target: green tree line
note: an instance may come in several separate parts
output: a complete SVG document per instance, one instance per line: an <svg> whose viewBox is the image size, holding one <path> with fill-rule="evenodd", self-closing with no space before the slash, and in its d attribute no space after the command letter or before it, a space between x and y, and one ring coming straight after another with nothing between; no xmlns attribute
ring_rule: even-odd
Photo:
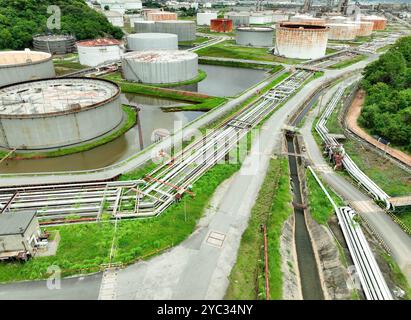
<svg viewBox="0 0 411 320"><path fill-rule="evenodd" d="M0 0L0 49L23 49L32 45L32 39L33 35L50 32L62 34L74 34L78 40L91 39L104 36L111 36L119 39L124 35L121 29L112 25L103 14L97 12L88 6L84 0ZM61 11L61 30L47 30L47 20L51 14L46 13L49 5L55 5L60 7Z"/></svg>
<svg viewBox="0 0 411 320"><path fill-rule="evenodd" d="M411 36L407 36L399 39L391 48L376 61L368 65L364 71L364 78L362 82L362 86L366 92L366 98L359 121L360 125L368 129L372 134L377 135L389 141L393 145L400 147L411 153Z"/></svg>

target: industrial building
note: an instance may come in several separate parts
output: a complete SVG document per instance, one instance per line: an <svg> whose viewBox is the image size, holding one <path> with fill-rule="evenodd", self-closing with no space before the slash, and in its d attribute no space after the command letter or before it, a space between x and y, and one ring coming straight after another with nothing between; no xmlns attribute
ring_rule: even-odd
<svg viewBox="0 0 411 320"><path fill-rule="evenodd" d="M75 44L76 40L74 36L68 35L41 35L33 37L33 46L36 51L40 51L49 53L53 55L63 55L69 53L75 52L76 48Z"/></svg>
<svg viewBox="0 0 411 320"><path fill-rule="evenodd" d="M156 21L173 20L177 20L177 15L175 12L157 11L151 11L147 13L147 20L150 21Z"/></svg>
<svg viewBox="0 0 411 320"><path fill-rule="evenodd" d="M350 23L328 23L325 25L329 28L328 39L331 40L342 40L340 41L354 40L358 34L359 26L358 24Z"/></svg>
<svg viewBox="0 0 411 320"><path fill-rule="evenodd" d="M367 16L362 16L361 19L363 21L372 22L373 24L373 30L379 30L377 31L385 30L387 22L387 19L384 17L374 15L371 15Z"/></svg>
<svg viewBox="0 0 411 320"><path fill-rule="evenodd" d="M248 12L244 13L232 12L230 12L224 15L225 19L227 19L232 20L233 26L237 27L238 26L248 26L250 23L250 15Z"/></svg>
<svg viewBox="0 0 411 320"><path fill-rule="evenodd" d="M82 65L94 67L111 61L116 61L120 60L121 52L120 41L113 39L102 38L100 39L84 41L77 42L77 48L79 57L79 61Z"/></svg>
<svg viewBox="0 0 411 320"><path fill-rule="evenodd" d="M127 46L129 50L134 51L159 50L178 50L178 39L177 35L173 34L159 33L139 33L135 34L131 34L127 36Z"/></svg>
<svg viewBox="0 0 411 320"><path fill-rule="evenodd" d="M54 77L55 73L51 54L43 52L31 51L28 48L24 51L6 51L0 52L0 87L3 86L15 83L29 80Z"/></svg>
<svg viewBox="0 0 411 320"><path fill-rule="evenodd" d="M36 247L40 241L38 240L41 233L38 221L35 215L35 211L23 211L16 213L6 213L0 214L0 261L14 258L17 259L25 260L30 256L34 255Z"/></svg>
<svg viewBox="0 0 411 320"><path fill-rule="evenodd" d="M217 12L200 12L198 13L197 14L197 25L201 25L210 26L212 18L213 19L217 19Z"/></svg>
<svg viewBox="0 0 411 320"><path fill-rule="evenodd" d="M274 30L269 27L238 27L236 30L236 42L238 45L242 45L260 47L272 47L273 45Z"/></svg>
<svg viewBox="0 0 411 320"><path fill-rule="evenodd" d="M181 82L193 79L198 75L198 58L197 54L187 51L167 50L165 51L155 51L133 52L127 54L122 57L122 68L124 78L130 81L135 81L145 83L160 84Z"/></svg>
<svg viewBox="0 0 411 320"><path fill-rule="evenodd" d="M24 82L0 88L0 146L7 149L32 150L55 148L78 144L97 138L111 131L119 126L123 120L123 113L120 98L120 89L116 84L106 80L87 78L58 78Z"/></svg>
<svg viewBox="0 0 411 320"><path fill-rule="evenodd" d="M103 11L104 14L110 23L114 26L120 27L124 27L124 21L123 14L116 11Z"/></svg>
<svg viewBox="0 0 411 320"><path fill-rule="evenodd" d="M306 59L316 59L325 56L328 39L328 27L319 25L315 25L290 22L281 22L276 25L276 42L275 53L279 55L291 58Z"/></svg>
<svg viewBox="0 0 411 320"><path fill-rule="evenodd" d="M164 21L139 21L134 24L135 30L138 33L167 33L176 34L178 37L178 41L192 41L196 39L196 25L194 21L176 20L168 20Z"/></svg>
<svg viewBox="0 0 411 320"><path fill-rule="evenodd" d="M226 19L212 19L211 22L210 27L210 31L217 32L224 32L222 33L228 32L232 32L233 28L233 24L232 20Z"/></svg>

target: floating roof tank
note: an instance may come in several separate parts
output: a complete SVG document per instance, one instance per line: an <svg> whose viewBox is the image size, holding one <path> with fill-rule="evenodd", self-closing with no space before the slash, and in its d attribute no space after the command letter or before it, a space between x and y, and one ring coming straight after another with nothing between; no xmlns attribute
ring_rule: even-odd
<svg viewBox="0 0 411 320"><path fill-rule="evenodd" d="M325 19L317 18L314 17L309 15L296 15L291 17L290 17L289 21L292 22L299 22L304 24L313 25L325 25L326 22Z"/></svg>
<svg viewBox="0 0 411 320"><path fill-rule="evenodd" d="M53 77L55 76L55 72L51 54L43 52L31 51L28 48L24 51L4 51L0 52L0 87L14 83L30 80Z"/></svg>
<svg viewBox="0 0 411 320"><path fill-rule="evenodd" d="M366 36L370 36L372 33L374 25L374 23L370 21L355 21L351 22L359 26L359 27L357 31L357 36L361 36L365 37Z"/></svg>
<svg viewBox="0 0 411 320"><path fill-rule="evenodd" d="M197 54L188 51L168 50L156 51L132 52L128 53L122 57L122 68L125 79L144 83L161 84L167 84L180 82L194 79L198 74L198 58Z"/></svg>
<svg viewBox="0 0 411 320"><path fill-rule="evenodd" d="M74 36L68 35L40 35L33 38L33 46L36 51L40 51L49 53L53 54L63 55L69 53L75 52L75 44L76 40Z"/></svg>
<svg viewBox="0 0 411 320"><path fill-rule="evenodd" d="M196 25L194 21L178 20L168 20L164 21L156 21L154 27L154 32L159 33L170 33L178 35L178 41L192 41L196 39Z"/></svg>
<svg viewBox="0 0 411 320"><path fill-rule="evenodd" d="M222 33L228 32L232 32L233 28L233 24L232 20L227 19L223 19L219 18L221 19L213 19L211 20L210 31L217 32L224 32Z"/></svg>
<svg viewBox="0 0 411 320"><path fill-rule="evenodd" d="M20 150L34 150L56 148L83 143L99 137L110 132L119 126L123 120L123 113L120 100L120 89L115 83L102 79L80 78L57 78L23 82L0 88L0 123L2 130L0 137L0 146L6 148L16 148Z"/></svg>
<svg viewBox="0 0 411 320"><path fill-rule="evenodd" d="M102 39L83 41L77 42L77 46L79 57L80 64L93 67L100 65L104 63L112 62L120 60L121 51L120 46L121 42L115 39L100 38Z"/></svg>
<svg viewBox="0 0 411 320"><path fill-rule="evenodd" d="M210 26L212 18L213 19L217 19L217 12L200 12L198 13L197 14L197 25L203 25Z"/></svg>
<svg viewBox="0 0 411 320"><path fill-rule="evenodd" d="M178 50L178 39L177 35L173 34L161 33L139 33L135 34L131 34L127 36L127 46L129 50L135 51L158 50Z"/></svg>
<svg viewBox="0 0 411 320"><path fill-rule="evenodd" d="M303 59L316 59L325 56L328 38L328 27L318 25L304 24L296 22L283 22L276 25L276 53L284 57Z"/></svg>
<svg viewBox="0 0 411 320"><path fill-rule="evenodd" d="M387 19L384 17L374 15L370 15L368 16L362 16L361 19L363 21L373 22L373 30L385 30L387 22Z"/></svg>
<svg viewBox="0 0 411 320"><path fill-rule="evenodd" d="M340 40L344 41L349 40L354 40L356 37L358 33L359 27L360 26L356 24L342 23L327 23L326 26L329 27L328 39L331 40Z"/></svg>
<svg viewBox="0 0 411 320"><path fill-rule="evenodd" d="M236 30L236 44L243 45L259 47L272 47L273 45L274 29L267 27L238 27Z"/></svg>

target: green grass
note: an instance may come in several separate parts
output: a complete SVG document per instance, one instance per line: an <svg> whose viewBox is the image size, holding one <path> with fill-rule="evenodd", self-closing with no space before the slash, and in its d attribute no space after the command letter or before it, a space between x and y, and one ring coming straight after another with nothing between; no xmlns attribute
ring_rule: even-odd
<svg viewBox="0 0 411 320"><path fill-rule="evenodd" d="M53 60L53 62L57 76L62 75L89 68L90 67L82 65L78 62L69 61L61 60Z"/></svg>
<svg viewBox="0 0 411 320"><path fill-rule="evenodd" d="M332 54L338 52L336 51L340 51L339 50L332 48L327 47L326 50L326 55Z"/></svg>
<svg viewBox="0 0 411 320"><path fill-rule="evenodd" d="M136 122L136 113L135 109L127 106L122 106L123 110L127 118L125 122L121 127L121 128L112 133L94 141L76 146L58 149L53 151L43 152L38 152L16 153L11 155L10 159L19 159L42 158L49 158L62 156L77 153L86 151L102 145L114 140L122 135L130 129ZM4 153L4 151L1 152Z"/></svg>
<svg viewBox="0 0 411 320"><path fill-rule="evenodd" d="M206 37L197 36L195 40L191 41L180 41L177 43L181 46L183 46L192 47L210 40L210 38Z"/></svg>
<svg viewBox="0 0 411 320"><path fill-rule="evenodd" d="M350 59L344 60L340 62L330 66L329 68L334 69L342 69L347 67L351 65L361 61L367 58L367 56L365 55L358 55Z"/></svg>
<svg viewBox="0 0 411 320"><path fill-rule="evenodd" d="M306 170L306 177L308 192L308 203L311 215L316 222L323 225L327 224L328 219L334 214L334 209L331 203L323 191L313 175L310 170ZM322 181L326 189L329 193L333 199L337 206L343 206L344 202Z"/></svg>
<svg viewBox="0 0 411 320"><path fill-rule="evenodd" d="M271 160L269 166L266 177L261 188L257 199L251 213L247 228L243 234L236 262L229 277L230 282L224 299L243 299L247 300L260 299L265 299L264 273L263 250L262 246L264 242L263 235L260 229L260 224L267 224L270 299L282 299L282 280L280 246L280 238L284 222L292 213L292 208L290 204L292 200L291 194L289 188L289 180L287 159L283 158L281 159Z"/></svg>
<svg viewBox="0 0 411 320"><path fill-rule="evenodd" d="M397 264L393 259L393 258L381 250L380 253L381 255L388 264L393 274L394 280L395 283L405 291L406 295L403 299L410 300L411 300L411 288L406 278Z"/></svg>
<svg viewBox="0 0 411 320"><path fill-rule="evenodd" d="M116 236L117 251L116 249L113 262L130 263L140 258L146 258L170 246L176 245L192 233L198 220L202 215L218 185L232 175L239 169L239 165L223 164L217 164L206 173L193 185L193 191L196 195L194 199L187 195L181 202L170 207L160 216L152 219L132 220L120 220ZM98 271L100 268L100 264L109 262L109 256L114 228L113 224L109 222L102 222L97 224L90 224L72 225L48 228L50 230L59 230L61 239L56 256L35 258L25 263L0 263L0 282L7 282L21 280L30 280L46 278L48 266L56 265L61 268L63 276Z"/></svg>
<svg viewBox="0 0 411 320"><path fill-rule="evenodd" d="M209 47L201 49L195 52L200 56L208 56L213 57L228 58L250 60L254 60L276 62L292 64L297 64L302 62L304 60L284 58L275 56L267 52L268 48L257 48L241 46L235 45L235 41L227 40Z"/></svg>
<svg viewBox="0 0 411 320"><path fill-rule="evenodd" d="M203 111L205 112L215 108L227 102L227 98L217 97L213 97L211 98L205 99L204 102L198 104L186 105L177 106L171 107L162 107L161 109L166 112L190 111Z"/></svg>
<svg viewBox="0 0 411 320"><path fill-rule="evenodd" d="M235 32L222 33L210 31L210 27L206 26L202 26L204 27L197 27L197 32L202 33L213 35L222 36L220 35L231 36L235 36Z"/></svg>

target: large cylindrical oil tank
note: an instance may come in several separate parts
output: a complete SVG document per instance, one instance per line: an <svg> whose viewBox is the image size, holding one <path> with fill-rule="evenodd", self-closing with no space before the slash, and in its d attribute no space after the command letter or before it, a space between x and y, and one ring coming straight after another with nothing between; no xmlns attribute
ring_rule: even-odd
<svg viewBox="0 0 411 320"><path fill-rule="evenodd" d="M276 53L284 57L303 59L316 59L325 56L328 38L328 27L324 26L306 24L291 22L283 22L276 25Z"/></svg>
<svg viewBox="0 0 411 320"><path fill-rule="evenodd" d="M372 15L368 16L362 16L361 19L363 21L373 22L373 30L385 30L387 22L387 19L384 17Z"/></svg>
<svg viewBox="0 0 411 320"><path fill-rule="evenodd" d="M233 28L233 24L232 20L219 18L221 19L213 19L211 20L210 31L217 32L232 32Z"/></svg>
<svg viewBox="0 0 411 320"><path fill-rule="evenodd" d="M144 83L158 84L175 83L194 79L198 74L198 58L197 54L188 51L169 50L165 51L156 51L130 52L122 57L122 68L125 79Z"/></svg>
<svg viewBox="0 0 411 320"><path fill-rule="evenodd" d="M238 27L236 30L236 42L238 45L242 45L260 47L272 47L273 45L274 29L267 27Z"/></svg>
<svg viewBox="0 0 411 320"><path fill-rule="evenodd" d="M373 22L367 21L355 21L351 23L358 25L357 36L365 37L371 35L373 30L373 26L374 26Z"/></svg>
<svg viewBox="0 0 411 320"><path fill-rule="evenodd" d="M86 78L55 78L24 82L0 88L0 124L2 129L0 136L0 146L8 149L13 148L20 150L34 150L56 148L79 144L98 138L110 132L121 125L124 116L121 106L119 87L114 83L106 80Z"/></svg>
<svg viewBox="0 0 411 320"><path fill-rule="evenodd" d="M76 48L75 49L75 44L76 40L74 36L68 35L40 35L33 38L33 46L36 51L48 52L48 53L61 55L74 52Z"/></svg>
<svg viewBox="0 0 411 320"><path fill-rule="evenodd" d="M192 41L196 39L196 26L194 21L176 20L169 20L165 21L157 21L154 26L154 32L159 33L170 33L178 35L178 41Z"/></svg>
<svg viewBox="0 0 411 320"><path fill-rule="evenodd" d="M329 16L331 17L327 17L327 23L345 23L349 21L350 20L346 17L342 16Z"/></svg>
<svg viewBox="0 0 411 320"><path fill-rule="evenodd" d="M212 18L213 19L217 19L217 12L200 12L198 13L197 14L197 25L203 25L210 26Z"/></svg>
<svg viewBox="0 0 411 320"><path fill-rule="evenodd" d="M55 72L51 54L43 52L31 51L27 49L24 51L0 51L0 86L3 86L19 82L37 79L53 77L55 76Z"/></svg>
<svg viewBox="0 0 411 320"><path fill-rule="evenodd" d="M343 23L327 23L326 26L329 27L328 39L331 40L340 40L344 41L349 40L354 40L356 37L358 33L359 26L355 24Z"/></svg>
<svg viewBox="0 0 411 320"><path fill-rule="evenodd" d="M290 17L288 14L279 12L275 12L273 13L273 17L272 21L275 23L277 22L288 21Z"/></svg>
<svg viewBox="0 0 411 320"><path fill-rule="evenodd" d="M250 23L250 15L249 13L245 13L229 12L231 13L227 13L224 17L227 19L232 20L233 26L248 26Z"/></svg>
<svg viewBox="0 0 411 320"><path fill-rule="evenodd" d="M292 22L297 22L310 25L325 25L326 21L324 20L326 19L318 18L308 15L297 15L290 17L289 21Z"/></svg>
<svg viewBox="0 0 411 320"><path fill-rule="evenodd" d="M151 33L156 32L155 29L155 21L138 21L134 22L134 29L136 33Z"/></svg>
<svg viewBox="0 0 411 320"><path fill-rule="evenodd" d="M121 53L120 44L119 40L102 38L94 40L84 41L77 42L77 48L79 56L79 61L82 65L94 67L104 63L120 60Z"/></svg>
<svg viewBox="0 0 411 320"><path fill-rule="evenodd" d="M258 13L252 13L249 18L249 21L250 25L262 25L266 23L265 15Z"/></svg>
<svg viewBox="0 0 411 320"><path fill-rule="evenodd" d="M135 34L131 34L127 36L127 49L134 51L159 50L178 50L178 39L177 35L173 34L157 33L139 33Z"/></svg>
<svg viewBox="0 0 411 320"><path fill-rule="evenodd" d="M156 21L173 20L177 20L177 14L174 12L169 12L163 11L157 12L153 11L147 13L147 20L152 21Z"/></svg>

